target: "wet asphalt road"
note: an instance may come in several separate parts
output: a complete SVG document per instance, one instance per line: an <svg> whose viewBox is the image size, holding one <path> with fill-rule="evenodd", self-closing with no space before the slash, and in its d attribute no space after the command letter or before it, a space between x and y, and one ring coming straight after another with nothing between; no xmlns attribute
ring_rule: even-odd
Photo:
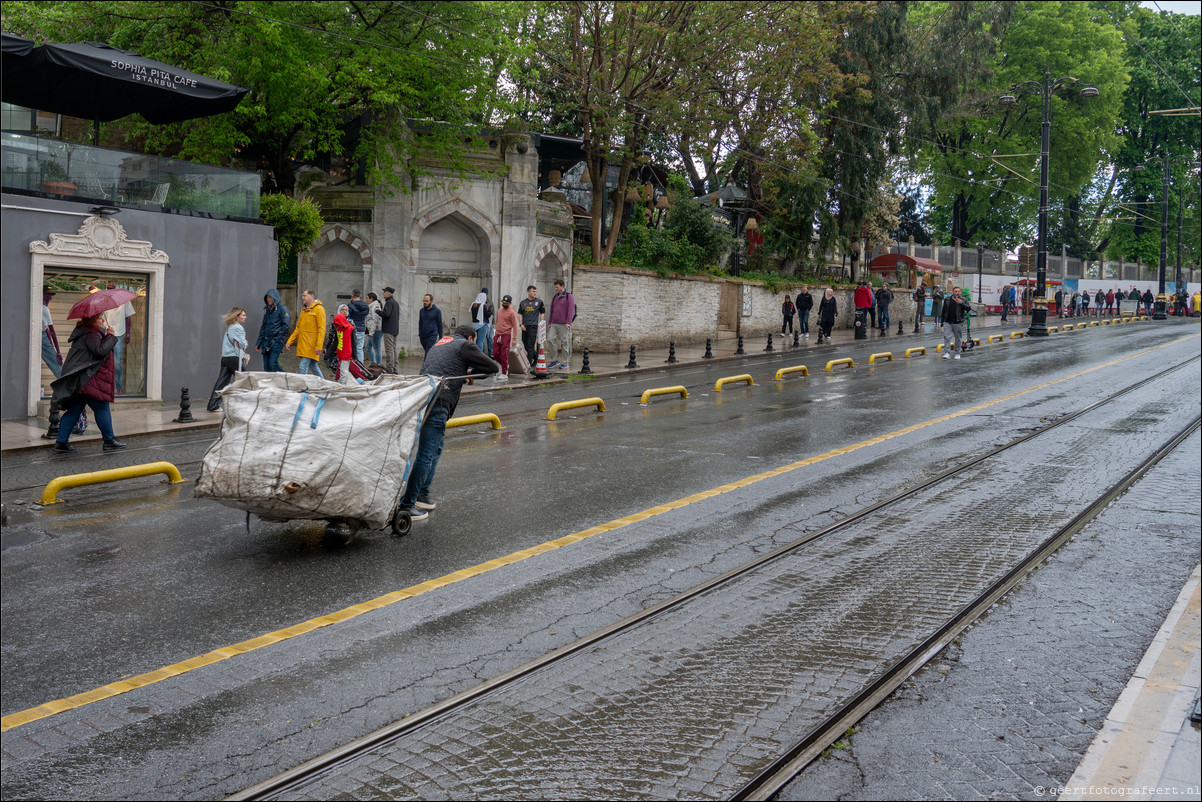
<svg viewBox="0 0 1202 802"><path fill-rule="evenodd" d="M814 354L679 370L660 376L470 398L458 412L496 411L507 419L504 432L452 430L434 489L441 508L404 541L371 531L347 548L327 547L320 524L252 524L248 535L243 514L146 480L137 486L72 491L64 507L14 512L4 535L3 711L4 715L183 659L738 479L922 422L1191 335L1197 326L1173 323L1089 330L1041 342L1013 342L982 348L958 363L926 358L824 375ZM794 499L756 497L758 491L730 495L731 513L684 514L661 526L677 535L671 542L648 541L647 554L625 554L629 587L610 585L600 592L620 601L612 609L584 604L574 625L535 637L488 632L494 641L521 641L524 649L548 648L670 592L774 542L776 507L790 508L780 521L794 523L799 502L817 522L938 469L968 449L986 447L1043 416L1053 416L1200 351L1195 338L959 419L954 433L942 425L842 457L830 483L813 470ZM578 586L587 584L587 559L600 559L583 551L545 575L529 564L503 606L518 607L542 596L571 607L575 594L553 586L557 570ZM480 649L444 630L439 659L464 671L412 695L416 706L470 680L503 670L507 657L494 655L471 666ZM206 437L150 443L120 458L132 462L199 459ZM553 401L595 395L606 398L608 413L570 412L554 424L537 419ZM41 456L5 462L5 488L57 469ZM645 408L637 404L643 388L683 383L689 386L689 400L657 399ZM712 391L715 378L750 370L760 385ZM771 383L776 367L809 363L813 376ZM5 490L5 505L35 497L32 491ZM866 357L879 343L858 351L842 348L828 355ZM441 612L471 603L457 600ZM317 740L338 740L338 730Z"/></svg>

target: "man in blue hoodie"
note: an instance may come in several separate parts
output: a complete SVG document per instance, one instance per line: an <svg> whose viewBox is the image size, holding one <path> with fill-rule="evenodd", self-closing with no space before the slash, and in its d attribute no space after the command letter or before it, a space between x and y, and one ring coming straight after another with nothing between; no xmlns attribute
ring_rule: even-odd
<svg viewBox="0 0 1202 802"><path fill-rule="evenodd" d="M264 371L271 372L283 372L278 360L284 348L291 330L289 309L283 305L277 289L271 288L264 296L264 315L255 349L262 354Z"/></svg>
<svg viewBox="0 0 1202 802"><path fill-rule="evenodd" d="M369 305L362 300L362 294L358 288L351 291L351 299L347 305L348 309L347 319L354 325L354 357L361 362L363 361L363 353L365 334L366 318L369 312Z"/></svg>

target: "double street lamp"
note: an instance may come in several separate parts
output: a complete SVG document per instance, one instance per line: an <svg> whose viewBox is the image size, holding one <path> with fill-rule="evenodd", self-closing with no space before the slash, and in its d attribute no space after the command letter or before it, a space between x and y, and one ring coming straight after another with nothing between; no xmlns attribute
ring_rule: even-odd
<svg viewBox="0 0 1202 802"><path fill-rule="evenodd" d="M1190 168L1197 168L1201 165L1197 160L1186 156L1175 156L1167 154L1159 158L1163 168L1161 237L1158 282L1158 293L1155 299L1153 320L1163 320L1167 318L1166 310L1167 306L1166 282L1169 194L1169 181L1171 164L1189 161ZM1182 286L1182 210L1183 204L1179 198L1179 225L1175 282L1179 293ZM1142 172L1146 169L1144 165L1138 165L1133 168L1133 172ZM1156 159L1151 159L1148 163L1155 163Z"/></svg>
<svg viewBox="0 0 1202 802"><path fill-rule="evenodd" d="M1064 77L1052 80L1050 72L1045 72L1043 80L1023 82L1015 87L1015 93L1002 96L998 102L1007 106L1015 104L1019 95L1043 94L1043 113L1041 133L1040 192L1038 216L1037 285L1031 313L1031 324L1026 335L1033 337L1048 336L1047 321L1046 277L1047 273L1048 179L1050 145L1051 111L1050 99L1053 92L1080 82L1075 77ZM1085 98L1099 96L1096 87L1086 85L1080 89L1079 96Z"/></svg>

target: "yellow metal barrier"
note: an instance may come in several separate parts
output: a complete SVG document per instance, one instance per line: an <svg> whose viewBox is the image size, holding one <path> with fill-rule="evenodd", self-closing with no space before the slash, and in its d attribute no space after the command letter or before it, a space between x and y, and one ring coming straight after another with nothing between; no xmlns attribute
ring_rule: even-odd
<svg viewBox="0 0 1202 802"><path fill-rule="evenodd" d="M1056 327L1048 327L1047 330L1049 334L1058 332L1058 328Z"/></svg>
<svg viewBox="0 0 1202 802"><path fill-rule="evenodd" d="M878 357L885 358L889 361L893 361L895 356L890 352L883 352L877 353L871 355L869 359L869 365L875 364L875 361Z"/></svg>
<svg viewBox="0 0 1202 802"><path fill-rule="evenodd" d="M999 334L1000 335L992 335L988 336L987 341L989 343L1000 342L1004 340L1004 336Z"/></svg>
<svg viewBox="0 0 1202 802"><path fill-rule="evenodd" d="M785 376L795 373L799 373L804 376L809 376L808 368L804 365L784 368L778 370L773 381L782 381Z"/></svg>
<svg viewBox="0 0 1202 802"><path fill-rule="evenodd" d="M978 338L969 338L974 346L980 346L982 341Z"/></svg>
<svg viewBox="0 0 1202 802"><path fill-rule="evenodd" d="M1025 332L1017 331L1010 334L1010 339L1015 339L1025 337Z"/></svg>
<svg viewBox="0 0 1202 802"><path fill-rule="evenodd" d="M557 420L557 414L563 410L593 406L597 407L600 412L605 412L606 408L603 399L596 397L591 398L557 403L549 408L547 420Z"/></svg>
<svg viewBox="0 0 1202 802"><path fill-rule="evenodd" d="M750 374L743 374L739 375L721 378L715 383L714 392L722 391L725 385L729 383L745 382L748 386L754 386L755 382Z"/></svg>
<svg viewBox="0 0 1202 802"><path fill-rule="evenodd" d="M825 369L827 371L833 371L834 367L840 365L846 365L850 368L854 368L854 363L852 358L843 358L832 360L827 362Z"/></svg>
<svg viewBox="0 0 1202 802"><path fill-rule="evenodd" d="M1091 321L1089 324L1090 327L1095 327L1100 325L1099 322L1095 321Z"/></svg>
<svg viewBox="0 0 1202 802"><path fill-rule="evenodd" d="M927 355L927 349L924 347L913 347L915 348L910 348L905 351L904 356L906 358L911 358L912 355L916 353L920 354L924 356Z"/></svg>
<svg viewBox="0 0 1202 802"><path fill-rule="evenodd" d="M1109 325L1115 322L1115 321L1111 319L1107 319L1102 322L1103 325Z"/></svg>
<svg viewBox="0 0 1202 802"><path fill-rule="evenodd" d="M1088 323L1079 323L1075 325L1077 330L1082 329L1088 328L1090 324Z"/></svg>
<svg viewBox="0 0 1202 802"><path fill-rule="evenodd" d="M944 349L944 344L938 344L936 347L936 353L941 353Z"/></svg>
<svg viewBox="0 0 1202 802"><path fill-rule="evenodd" d="M449 419L445 424L445 428L451 428L476 424L481 423L490 423L493 429L498 430L503 428L498 416L492 413L484 413L474 415L457 417Z"/></svg>
<svg viewBox="0 0 1202 802"><path fill-rule="evenodd" d="M46 487L38 503L44 505L59 503L57 497L58 492L66 488L78 487L158 474L167 474L169 483L174 484L186 482L181 476L179 470L170 462L161 461L147 464L62 476L51 481Z"/></svg>
<svg viewBox="0 0 1202 802"><path fill-rule="evenodd" d="M688 398L687 389L683 386L668 387L648 389L642 393L640 400L640 404L647 404L650 398L657 395L678 394L684 398Z"/></svg>

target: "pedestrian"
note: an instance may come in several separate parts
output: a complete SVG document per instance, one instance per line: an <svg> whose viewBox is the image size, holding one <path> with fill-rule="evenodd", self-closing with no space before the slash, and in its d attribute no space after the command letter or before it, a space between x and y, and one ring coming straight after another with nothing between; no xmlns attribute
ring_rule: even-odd
<svg viewBox="0 0 1202 802"><path fill-rule="evenodd" d="M945 348L943 355L944 359L960 359L960 354L964 341L964 324L971 309L969 302L965 300L960 287L954 287L951 296L945 299L942 316ZM954 350L952 348L954 339Z"/></svg>
<svg viewBox="0 0 1202 802"><path fill-rule="evenodd" d="M493 344L492 358L500 364L500 371L496 377L496 381L507 381L508 377L510 348L513 343L513 333L520 325L517 313L512 307L512 296L504 295L501 302L501 309L496 316L496 331Z"/></svg>
<svg viewBox="0 0 1202 802"><path fill-rule="evenodd" d="M1100 289L1096 293L1094 298L1095 306L1095 316L1100 317L1102 314L1102 308L1106 297L1104 292Z"/></svg>
<svg viewBox="0 0 1202 802"><path fill-rule="evenodd" d="M285 344L285 349L290 350L295 343L299 360L298 374L312 374L324 378L320 365L326 329L326 313L322 302L317 298L313 289L307 288L302 291L302 307L298 314L295 327Z"/></svg>
<svg viewBox="0 0 1202 802"><path fill-rule="evenodd" d="M446 423L456 409L464 379L445 380L421 426L417 454L413 462L407 484L399 504L399 509L408 513L413 521L425 520L436 506L430 495L430 489L443 445ZM476 332L473 326L459 325L451 336L441 338L426 354L421 370L422 375L444 377L464 376L469 373L487 375L495 374L500 366L481 352L474 344Z"/></svg>
<svg viewBox="0 0 1202 802"><path fill-rule="evenodd" d="M435 342L443 336L443 321L440 309L434 305L433 295L425 294L422 300L422 307L419 311L419 323L418 328L419 340L424 352L428 352Z"/></svg>
<svg viewBox="0 0 1202 802"><path fill-rule="evenodd" d="M255 350L261 354L264 372L283 372L278 361L290 333L290 312L282 302L280 294L276 288L270 288L264 296L264 314L256 343Z"/></svg>
<svg viewBox="0 0 1202 802"><path fill-rule="evenodd" d="M1202 291L1195 291L1195 292L1191 299L1193 316L1197 316L1202 315Z"/></svg>
<svg viewBox="0 0 1202 802"><path fill-rule="evenodd" d="M887 281L876 291L876 302L878 309L878 319L880 326L880 336L886 336L891 324L891 320L889 310L890 305L894 297L892 291L889 286Z"/></svg>
<svg viewBox="0 0 1202 802"><path fill-rule="evenodd" d="M57 438L52 450L58 453L70 453L77 450L67 442L85 406L92 408L95 421L102 434L104 451L124 449L126 444L117 440L113 431L110 403L115 397L115 373L113 352L118 340L113 327L107 325L104 313L99 313L78 322L69 337L70 348L62 366L61 375L50 384L53 391L51 405L62 411Z"/></svg>
<svg viewBox="0 0 1202 802"><path fill-rule="evenodd" d="M487 287L483 287L477 295L470 308L472 322L472 326L476 333L475 341L481 349L485 346L487 330L486 317L487 313L488 293Z"/></svg>
<svg viewBox="0 0 1202 802"><path fill-rule="evenodd" d="M129 343L131 322L135 312L132 302L128 301L121 306L110 310L104 313L107 326L112 327L119 340L113 350L114 362L115 389L114 394L124 394L124 363L123 356L124 346ZM115 289L116 285L109 282L106 289Z"/></svg>
<svg viewBox="0 0 1202 802"><path fill-rule="evenodd" d="M837 304L833 288L826 287L818 308L819 335L818 344L825 342L829 343L833 326L837 316Z"/></svg>
<svg viewBox="0 0 1202 802"><path fill-rule="evenodd" d="M1080 308L1082 316L1088 316L1091 298L1089 293L1087 290L1080 293Z"/></svg>
<svg viewBox="0 0 1202 802"><path fill-rule="evenodd" d="M976 346L971 337L971 320L975 313L972 309L971 304L971 290L968 288L963 288L961 297L968 305L968 311L965 320L965 325L966 331L962 350L967 351Z"/></svg>
<svg viewBox="0 0 1202 802"><path fill-rule="evenodd" d="M382 341L383 333L381 327L380 316L381 304L377 295L373 292L367 293L369 312L365 320L365 341L368 364L382 364L383 355L382 348Z"/></svg>
<svg viewBox="0 0 1202 802"><path fill-rule="evenodd" d="M339 311L334 318L331 329L335 339L334 344L335 354L337 361L337 370L335 379L344 385L351 385L356 383L350 371L350 362L354 355L356 335L355 327L347 315L349 311L349 303L339 306Z"/></svg>
<svg viewBox="0 0 1202 802"><path fill-rule="evenodd" d="M398 302L393 298L394 289L390 286L383 288L384 301L379 313L383 335L384 357L384 367L388 373L399 373L396 343L396 338L399 333L400 310Z"/></svg>
<svg viewBox="0 0 1202 802"><path fill-rule="evenodd" d="M519 305L517 309L521 322L522 340L531 366L535 366L537 359L537 339L540 320L545 317L546 309L542 300L537 297L537 289L535 285L528 285L527 290L527 296Z"/></svg>
<svg viewBox="0 0 1202 802"><path fill-rule="evenodd" d="M247 317L247 311L241 307L234 307L221 318L225 329L221 345L221 356L219 376L211 394L206 410L213 413L221 408L220 391L232 381L236 373L242 371L249 359L247 339L244 327Z"/></svg>
<svg viewBox="0 0 1202 802"><path fill-rule="evenodd" d="M351 298L347 305L348 309L347 319L354 326L353 345L354 358L362 362L364 355L364 343L366 331L366 318L369 312L369 305L362 300L362 295L360 289L352 289Z"/></svg>
<svg viewBox="0 0 1202 802"><path fill-rule="evenodd" d="M920 283L913 293L913 300L916 308L915 325L915 333L918 332L924 323L926 295L925 287Z"/></svg>
<svg viewBox="0 0 1202 802"><path fill-rule="evenodd" d="M1064 317L1064 310L1063 305L1065 294L1062 288L1057 290L1054 297L1055 306L1056 305L1057 315L1060 319Z"/></svg>
<svg viewBox="0 0 1202 802"><path fill-rule="evenodd" d="M814 305L814 300L806 285L802 285L801 290L796 297L795 306L797 310L799 327L802 337L808 338L810 333L809 322L810 315Z"/></svg>
<svg viewBox="0 0 1202 802"><path fill-rule="evenodd" d="M786 328L789 332L793 332L793 319L796 309L789 295L786 295L782 307L783 320L781 334L783 337L786 333Z"/></svg>
<svg viewBox="0 0 1202 802"><path fill-rule="evenodd" d="M1001 309L1001 318L1000 322L1005 323L1007 320L1009 301L1009 286L1003 286L999 294L999 298Z"/></svg>
<svg viewBox="0 0 1202 802"><path fill-rule="evenodd" d="M56 293L50 285L43 285L41 358L56 378L61 377L63 360L57 336L54 329L53 321L48 304Z"/></svg>
<svg viewBox="0 0 1202 802"><path fill-rule="evenodd" d="M853 295L853 300L855 311L855 338L859 339L867 335L866 328L868 324L868 313L874 309L874 294L866 281L860 281ZM875 322L875 313L872 318Z"/></svg>
<svg viewBox="0 0 1202 802"><path fill-rule="evenodd" d="M485 302L485 319L485 339L483 345L477 344L485 354L491 353L493 340L493 335L495 328L495 319L496 311L490 299Z"/></svg>
<svg viewBox="0 0 1202 802"><path fill-rule="evenodd" d="M1105 296L1106 308L1107 315L1113 315L1116 301L1116 294L1114 288L1108 290Z"/></svg>
<svg viewBox="0 0 1202 802"><path fill-rule="evenodd" d="M1149 315L1153 314L1154 297L1150 288L1147 288L1142 297L1143 305L1144 303L1145 314Z"/></svg>
<svg viewBox="0 0 1202 802"><path fill-rule="evenodd" d="M548 322L548 369L569 370L571 336L571 328L576 315L576 309L573 295L567 291L563 280L558 278L555 282L555 293L551 300Z"/></svg>

